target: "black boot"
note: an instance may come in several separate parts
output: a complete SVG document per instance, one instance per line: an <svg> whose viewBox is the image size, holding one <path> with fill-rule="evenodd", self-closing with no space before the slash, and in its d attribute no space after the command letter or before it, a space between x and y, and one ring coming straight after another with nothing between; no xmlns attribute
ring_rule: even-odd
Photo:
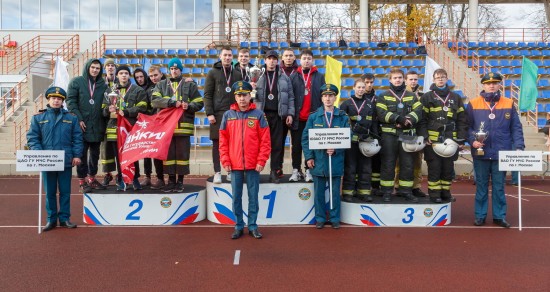
<svg viewBox="0 0 550 292"><path fill-rule="evenodd" d="M441 192L437 190L428 190L429 195L430 199L431 202L436 203L442 203L441 194Z"/></svg>
<svg viewBox="0 0 550 292"><path fill-rule="evenodd" d="M269 181L276 184L279 184L280 180L279 176L277 172L278 171L272 170L270 173Z"/></svg>
<svg viewBox="0 0 550 292"><path fill-rule="evenodd" d="M456 202L456 198L452 196L450 190L442 190L441 193L441 199L445 201L452 202Z"/></svg>

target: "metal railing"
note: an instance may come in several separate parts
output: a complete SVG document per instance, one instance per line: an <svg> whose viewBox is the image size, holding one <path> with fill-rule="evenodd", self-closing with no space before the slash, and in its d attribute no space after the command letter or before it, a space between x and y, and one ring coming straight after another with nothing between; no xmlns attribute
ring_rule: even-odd
<svg viewBox="0 0 550 292"><path fill-rule="evenodd" d="M460 29L454 28L442 28L441 31L442 41L448 40L463 41L467 42L469 39L469 35L472 34L477 36L477 41L490 42L547 42L550 38L550 28L546 27L547 28L484 28L472 29L464 28Z"/></svg>
<svg viewBox="0 0 550 292"><path fill-rule="evenodd" d="M18 83L6 93L0 97L0 126L5 125L8 119L13 116L17 109L24 103L28 100L29 92L29 88L26 76L22 81Z"/></svg>
<svg viewBox="0 0 550 292"><path fill-rule="evenodd" d="M23 149L25 144L26 144L26 134L29 128L29 124L28 111L29 110L25 109L21 116L22 118L18 120L20 121L15 121L13 122L14 130L14 149L15 151Z"/></svg>

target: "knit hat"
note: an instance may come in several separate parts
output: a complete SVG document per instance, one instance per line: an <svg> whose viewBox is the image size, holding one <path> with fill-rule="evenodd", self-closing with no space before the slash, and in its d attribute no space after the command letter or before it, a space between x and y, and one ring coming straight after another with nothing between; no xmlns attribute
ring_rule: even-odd
<svg viewBox="0 0 550 292"><path fill-rule="evenodd" d="M182 71L183 71L183 66L181 60L178 58L172 58L169 62L168 64L168 68L175 67L176 67Z"/></svg>
<svg viewBox="0 0 550 292"><path fill-rule="evenodd" d="M117 69L116 73L118 74L119 72L124 70L128 72L131 76L132 73L129 67L125 65L119 65L117 68Z"/></svg>
<svg viewBox="0 0 550 292"><path fill-rule="evenodd" d="M116 66L115 61L114 59L110 58L109 58L105 60L104 65L105 66L109 64L112 64Z"/></svg>

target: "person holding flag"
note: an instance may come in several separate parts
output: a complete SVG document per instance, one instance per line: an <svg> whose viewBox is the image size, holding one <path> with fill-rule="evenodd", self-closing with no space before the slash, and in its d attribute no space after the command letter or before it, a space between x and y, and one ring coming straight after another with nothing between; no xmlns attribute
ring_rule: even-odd
<svg viewBox="0 0 550 292"><path fill-rule="evenodd" d="M123 181L122 170L120 166L118 140L119 133L117 120L121 118L125 118L133 125L136 121L138 113L145 113L147 109L147 99L146 92L139 86L131 84L130 79L131 73L130 68L124 65L120 65L117 69L116 78L117 76L117 82L113 88L108 88L107 93L116 93L116 97L106 97L103 102L103 116L109 119L107 123L106 136L103 144L102 159L103 171L106 173L105 178L112 177L111 172L117 170L116 183L117 187L117 191L126 191L126 183ZM142 189L139 180L139 167L138 165L132 182L134 190L138 190Z"/></svg>
<svg viewBox="0 0 550 292"><path fill-rule="evenodd" d="M172 58L169 63L170 77L157 83L152 95L152 108L176 108L181 107L184 111L176 125L174 125L175 129L170 145L167 158L164 162L164 173L168 174L168 182L163 189L164 192L183 192L183 184L184 176L190 173L189 163L191 147L190 142L190 138L194 133L194 123L195 113L199 111L203 108L203 99L199 92L195 82L185 80L182 75L183 66L180 58Z"/></svg>
<svg viewBox="0 0 550 292"><path fill-rule="evenodd" d="M338 92L338 88L332 84L324 84L320 89L323 105L309 116L303 132L301 141L307 166L310 170L313 177L314 187L314 202L316 225L316 229L322 229L327 220L326 213L326 209L325 193L328 180L332 180L332 207L329 211L329 219L332 224L332 228L336 229L340 228L340 192L341 178L344 173L344 163L345 149L331 149L311 150L309 147L309 129L328 128L350 128L349 118L345 112L335 107L335 103ZM329 156L332 156L332 169L329 171ZM330 172L333 176L328 176Z"/></svg>

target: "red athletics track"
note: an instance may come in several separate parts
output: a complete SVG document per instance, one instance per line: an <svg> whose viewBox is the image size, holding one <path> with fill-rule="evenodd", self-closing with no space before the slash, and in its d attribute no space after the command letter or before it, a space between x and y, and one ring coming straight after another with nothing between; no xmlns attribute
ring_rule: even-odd
<svg viewBox="0 0 550 292"><path fill-rule="evenodd" d="M339 289L348 291L383 290L413 291L424 290L481 291L550 291L550 184L546 181L534 178L523 182L523 231L518 231L517 187L507 186L509 207L508 220L515 226L508 230L492 225L490 216L486 227L473 227L473 186L469 180L453 184L453 192L459 200L453 204L451 226L436 228L367 228L344 225L339 231L328 228L318 230L311 226L260 227L265 239L256 240L247 235L239 240L229 240L232 228L203 221L195 225L172 227L89 227L82 223L82 198L73 182L72 221L80 225L76 230L58 229L37 235L37 177L2 177L0 183L0 291L187 291L192 290L326 291ZM204 178L187 180L190 183L204 185ZM238 265L234 265L236 249L241 251Z"/></svg>

